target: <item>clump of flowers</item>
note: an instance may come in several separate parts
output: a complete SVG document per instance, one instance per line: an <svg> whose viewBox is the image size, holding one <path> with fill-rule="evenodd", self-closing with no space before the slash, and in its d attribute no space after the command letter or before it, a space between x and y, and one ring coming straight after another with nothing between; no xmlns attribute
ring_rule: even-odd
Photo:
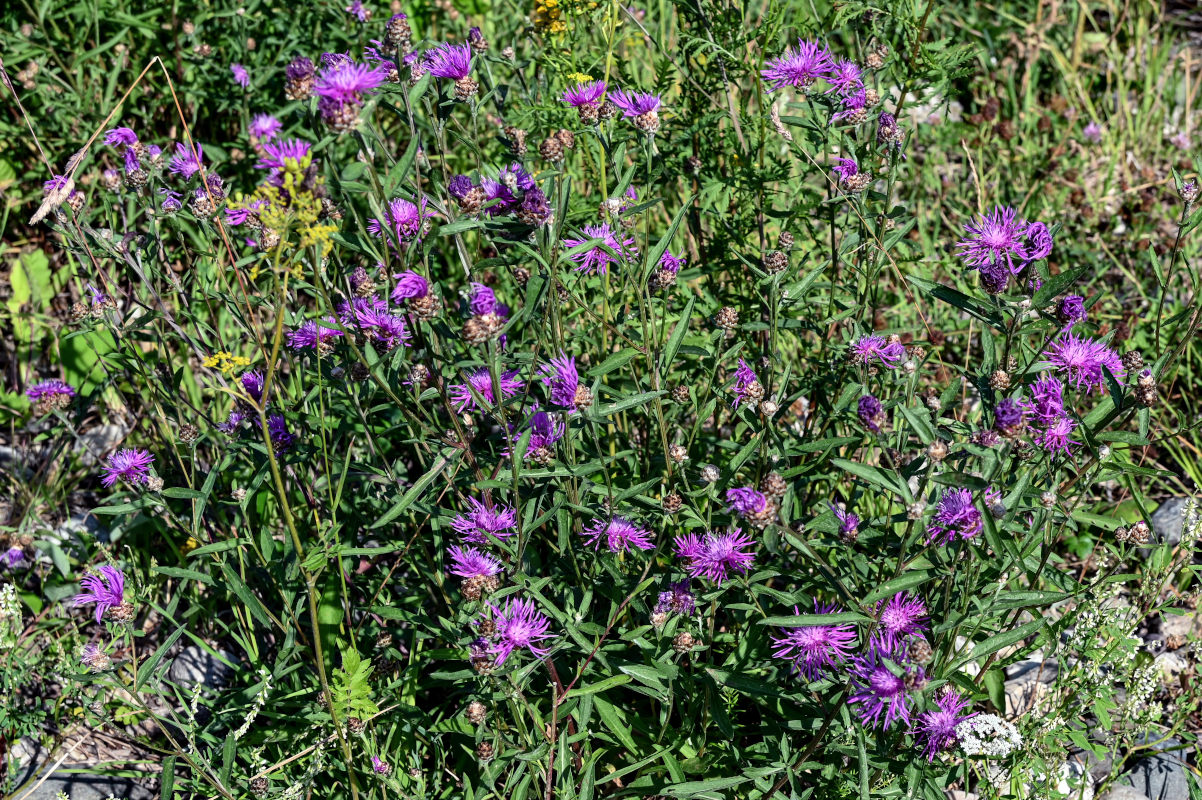
<svg viewBox="0 0 1202 800"><path fill-rule="evenodd" d="M1043 223L1031 223L1019 217L1017 211L1011 207L997 205L988 213L965 225L966 236L957 244L961 259L967 267L980 272L983 286L989 293L996 294L1005 290L1011 276L1018 276L1033 261L1047 257L1051 252L1053 245L1051 233Z"/></svg>
<svg viewBox="0 0 1202 800"><path fill-rule="evenodd" d="M1105 371L1109 371L1114 378L1120 378L1127 373L1120 356L1103 342L1066 333L1051 344L1043 355L1057 372L1063 373L1068 381L1077 391L1088 394L1105 386Z"/></svg>
<svg viewBox="0 0 1202 800"><path fill-rule="evenodd" d="M63 381L55 379L34 383L26 389L26 396L33 402L35 414L44 415L56 410L64 410L68 408L72 400L77 395L74 387Z"/></svg>

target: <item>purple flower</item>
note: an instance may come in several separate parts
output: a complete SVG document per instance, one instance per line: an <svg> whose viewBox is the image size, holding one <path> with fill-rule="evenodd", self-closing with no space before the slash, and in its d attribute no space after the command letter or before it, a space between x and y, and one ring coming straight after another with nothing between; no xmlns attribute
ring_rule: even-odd
<svg viewBox="0 0 1202 800"><path fill-rule="evenodd" d="M1020 400L1007 398L999 401L994 410L995 421L994 428L1000 433L1007 436L1014 436L1021 432L1025 425L1029 408L1027 404Z"/></svg>
<svg viewBox="0 0 1202 800"><path fill-rule="evenodd" d="M1094 121L1090 121L1084 128L1082 132L1084 137L1089 141L1096 144L1102 142L1104 130L1098 122Z"/></svg>
<svg viewBox="0 0 1202 800"><path fill-rule="evenodd" d="M491 375L486 367L467 375L467 383L450 385L448 393L454 402L458 413L477 407L476 400L472 393L472 389L490 404L496 404ZM519 371L515 369L501 374L498 381L501 391L502 399L513 397L525 387L525 383L516 377Z"/></svg>
<svg viewBox="0 0 1202 800"><path fill-rule="evenodd" d="M537 410L527 420L526 429L530 431L530 437L526 448L522 455L527 457L534 453L550 451L562 437L565 427L563 421L556 421L545 411ZM518 444L523 434L517 431L514 425L510 425L510 448L502 453L506 456L512 456L512 448Z"/></svg>
<svg viewBox="0 0 1202 800"><path fill-rule="evenodd" d="M240 378L240 382L243 388L252 399L257 402L261 401L263 395L264 385L264 375L260 372L255 370L243 373Z"/></svg>
<svg viewBox="0 0 1202 800"><path fill-rule="evenodd" d="M74 596L72 604L76 607L92 603L96 603L95 618L97 623L101 622L105 611L121 605L124 601L124 576L121 570L109 565L102 565L97 570L99 574L85 574L80 580L81 587L87 590Z"/></svg>
<svg viewBox="0 0 1202 800"><path fill-rule="evenodd" d="M622 517L615 517L607 522L595 518L591 525L580 533L586 538L586 543L598 550L603 536L608 550L612 553L625 552L635 548L643 550L653 550L655 547L652 534Z"/></svg>
<svg viewBox="0 0 1202 800"><path fill-rule="evenodd" d="M487 544L491 542L490 536L500 539L505 539L512 536L517 523L516 510L508 506L493 507L469 496L467 502L470 508L468 512L458 515L451 520L452 527L463 537L464 541L477 544Z"/></svg>
<svg viewBox="0 0 1202 800"><path fill-rule="evenodd" d="M553 218L553 212L544 193L537 187L525 193L516 213L519 221L528 226L535 227L547 224Z"/></svg>
<svg viewBox="0 0 1202 800"><path fill-rule="evenodd" d="M576 411L576 399L579 388L579 377L576 369L574 357L569 357L561 351L559 358L552 358L549 365L544 366L542 371L541 380L548 389L550 401L559 407L569 409L569 413Z"/></svg>
<svg viewBox="0 0 1202 800"><path fill-rule="evenodd" d="M935 700L936 709L919 713L909 733L919 740L928 761L933 762L938 753L951 749L959 741L954 729L958 724L974 716L961 714L972 704L950 686L946 686Z"/></svg>
<svg viewBox="0 0 1202 800"><path fill-rule="evenodd" d="M293 82L301 81L310 78L314 75L314 64L309 58L302 56L298 56L289 63L285 68L285 75L287 80Z"/></svg>
<svg viewBox="0 0 1202 800"><path fill-rule="evenodd" d="M485 315L495 313L499 304L495 294L492 289L479 282L471 282L472 291L468 305L473 315Z"/></svg>
<svg viewBox="0 0 1202 800"><path fill-rule="evenodd" d="M991 212L965 225L967 236L958 243L961 258L970 269L1005 266L1010 274L1018 274L1029 260L1024 241L1029 224L1017 216L1017 211L1007 206L995 206Z"/></svg>
<svg viewBox="0 0 1202 800"><path fill-rule="evenodd" d="M1067 416L1062 416L1049 423L1045 429L1034 433L1033 439L1038 446L1051 453L1062 452L1068 455L1072 445L1081 444L1069 438L1077 423L1071 418Z"/></svg>
<svg viewBox="0 0 1202 800"><path fill-rule="evenodd" d="M1054 245L1052 234L1045 224L1041 222L1033 222L1028 225L1026 233L1027 242L1026 247L1026 258L1031 261L1042 259L1050 255Z"/></svg>
<svg viewBox="0 0 1202 800"><path fill-rule="evenodd" d="M554 637L548 632L549 620L537 610L533 602L529 600L511 599L501 608L489 603L496 629L497 638L490 648L491 652L497 656L496 665L501 666L514 650L524 648L537 658L544 658L550 649L537 647L537 642Z"/></svg>
<svg viewBox="0 0 1202 800"><path fill-rule="evenodd" d="M387 241L390 245L394 244L394 240L386 235L386 231L391 231L395 235L395 241L405 243L421 239L425 220L434 216L433 212L427 211L427 200L422 196L419 206L402 198L397 198L390 201L386 210L384 222L373 218L369 219L367 228L370 233Z"/></svg>
<svg viewBox="0 0 1202 800"><path fill-rule="evenodd" d="M813 84L816 79L826 77L834 67L832 57L826 46L799 38L797 48L787 48L781 55L769 60L765 63L766 68L760 73L770 92L789 86L797 88L806 88Z"/></svg>
<svg viewBox="0 0 1202 800"><path fill-rule="evenodd" d="M884 661L889 655L874 648L867 655L854 659L850 671L854 691L847 702L858 706L857 712L864 726L889 728L899 719L909 725L910 711L907 702L907 688L916 684L920 685L925 682L925 674L921 666L903 665L904 675L896 675Z"/></svg>
<svg viewBox="0 0 1202 800"><path fill-rule="evenodd" d="M355 298L352 302L343 304L339 308L343 324L348 327L354 327L369 337L371 341L388 351L399 345L408 345L411 334L404 319L390 312L385 301L374 298Z"/></svg>
<svg viewBox="0 0 1202 800"><path fill-rule="evenodd" d="M102 486L111 487L120 479L133 484L145 484L149 478L149 466L155 459L148 451L139 449L122 449L110 455L104 468L105 474L102 479Z"/></svg>
<svg viewBox="0 0 1202 800"><path fill-rule="evenodd" d="M584 226L583 231L586 237L582 239L563 239L564 247L575 248L586 244L592 239L599 239L602 243L583 251L568 256L577 265L576 270L591 274L605 274L610 264L616 265L621 261L629 263L636 259L638 252L633 238L618 239L607 223L594 226Z"/></svg>
<svg viewBox="0 0 1202 800"><path fill-rule="evenodd" d="M682 581L670 583L668 590L660 593L654 610L655 614L666 614L672 612L685 616L691 616L695 609L695 598L689 587L688 579Z"/></svg>
<svg viewBox="0 0 1202 800"><path fill-rule="evenodd" d="M732 512L744 517L752 515L765 513L770 510L769 500L766 495L750 487L730 489L726 492L727 512Z"/></svg>
<svg viewBox="0 0 1202 800"><path fill-rule="evenodd" d="M273 174L284 170L289 162L292 162L294 167L299 166L304 158L310 153L311 144L299 139L269 141L263 144L260 159L255 165L256 168L272 170Z"/></svg>
<svg viewBox="0 0 1202 800"><path fill-rule="evenodd" d="M27 388L25 393L30 400L37 401L43 398L70 398L76 395L75 389L66 382L56 379L51 379L31 385Z"/></svg>
<svg viewBox="0 0 1202 800"><path fill-rule="evenodd" d="M605 93L607 87L605 81L589 81L566 89L560 101L574 108L585 106L595 106L599 105Z"/></svg>
<svg viewBox="0 0 1202 800"><path fill-rule="evenodd" d="M859 171L858 164L854 159L846 158L838 158L836 166L831 169L832 172L839 175L840 179L844 181L857 175Z"/></svg>
<svg viewBox="0 0 1202 800"><path fill-rule="evenodd" d="M625 117L636 117L658 111L662 101L659 95L651 93L640 93L634 92L628 93L624 90L619 89L610 94L609 98L623 113Z"/></svg>
<svg viewBox="0 0 1202 800"><path fill-rule="evenodd" d="M795 669L811 681L817 680L829 669L849 658L849 649L856 640L855 627L849 623L842 624L810 625L799 627L782 628L780 637L771 637L774 645L774 657L792 662ZM838 613L835 605L822 606L814 600L814 614L829 614ZM799 608L794 606L794 615L800 615Z"/></svg>
<svg viewBox="0 0 1202 800"><path fill-rule="evenodd" d="M721 586L731 573L745 574L755 558L754 552L746 552L756 544L737 527L727 532L708 531L702 538L690 533L675 538L674 545L677 557L683 559L690 575L695 578L707 578Z"/></svg>
<svg viewBox="0 0 1202 800"><path fill-rule="evenodd" d="M385 775L389 774L391 771L391 767L378 756L371 756L372 770L378 774Z"/></svg>
<svg viewBox="0 0 1202 800"><path fill-rule="evenodd" d="M895 595L887 601L880 601L877 606L878 616L878 626L871 638L870 645L885 654L897 653L903 650L909 638L916 636L921 637L926 628L927 615L925 605L920 598L902 592Z"/></svg>
<svg viewBox="0 0 1202 800"><path fill-rule="evenodd" d="M243 65L236 63L232 63L230 68L236 83L244 88L248 88L250 84L249 74Z"/></svg>
<svg viewBox="0 0 1202 800"><path fill-rule="evenodd" d="M476 186L467 175L460 174L452 177L447 185L448 192L455 200L463 200L471 191Z"/></svg>
<svg viewBox="0 0 1202 800"><path fill-rule="evenodd" d="M840 534L843 536L850 536L856 533L861 523L860 518L856 514L846 510L840 506L828 504L836 519L840 525Z"/></svg>
<svg viewBox="0 0 1202 800"><path fill-rule="evenodd" d="M371 11L363 5L362 0L353 0L350 5L345 8L345 11L355 17L361 22L366 22L370 20L371 16Z"/></svg>
<svg viewBox="0 0 1202 800"><path fill-rule="evenodd" d="M861 69L852 61L841 58L834 62L824 77L830 87L826 93L834 92L843 97L853 95L863 89L863 83Z"/></svg>
<svg viewBox="0 0 1202 800"><path fill-rule="evenodd" d="M1067 295L1058 302L1055 313L1057 318L1065 325L1065 331L1070 330L1077 323L1087 319L1087 314L1084 304L1084 298L1077 295Z"/></svg>
<svg viewBox="0 0 1202 800"><path fill-rule="evenodd" d="M345 53L326 52L320 57L320 61L323 68L330 69L343 67L354 63L353 59L350 55L349 50Z"/></svg>
<svg viewBox="0 0 1202 800"><path fill-rule="evenodd" d="M455 80L459 80L469 76L472 66L472 50L469 44L456 45L449 43L443 43L426 53L426 68L429 73L437 77Z"/></svg>
<svg viewBox="0 0 1202 800"><path fill-rule="evenodd" d="M304 348L321 348L328 340L343 336L343 331L310 320L305 322L296 330L290 331L287 335L290 347L297 350ZM333 318L327 317L326 322L334 323Z"/></svg>
<svg viewBox="0 0 1202 800"><path fill-rule="evenodd" d="M906 354L905 347L900 341L889 341L884 337L877 335L865 335L851 346L851 358L854 363L868 365L874 362L878 363L890 369L896 369L905 358Z"/></svg>
<svg viewBox="0 0 1202 800"><path fill-rule="evenodd" d="M182 207L181 194L166 187L161 187L157 192L165 197L160 206L161 210L166 213L173 213L179 211ZM232 209L226 208L227 220Z"/></svg>
<svg viewBox="0 0 1202 800"><path fill-rule="evenodd" d="M885 416L881 402L874 395L864 395L859 400L857 406L857 413L861 421L869 431L876 433L880 432L885 421Z"/></svg>
<svg viewBox="0 0 1202 800"><path fill-rule="evenodd" d="M176 155L171 160L169 164L169 172L180 175L185 180L189 179L201 169L203 158L203 147L198 143L194 143L195 149L194 151L183 142L177 142L175 146Z"/></svg>
<svg viewBox="0 0 1202 800"><path fill-rule="evenodd" d="M735 381L733 389L736 396L732 403L732 407L736 408L751 395L755 393L752 387L759 387L758 378L754 372L741 357L738 368L734 374ZM763 394L762 387L758 393L761 398Z"/></svg>
<svg viewBox="0 0 1202 800"><path fill-rule="evenodd" d="M275 117L268 114L257 114L251 121L248 127L248 131L251 136L262 141L267 141L274 138L282 129L282 123Z"/></svg>
<svg viewBox="0 0 1202 800"><path fill-rule="evenodd" d="M1104 343L1069 333L1052 343L1043 355L1058 372L1066 373L1066 379L1077 391L1089 394L1095 389L1102 389L1105 383L1104 369L1109 371L1113 377L1118 378L1125 375L1125 369L1118 354Z"/></svg>
<svg viewBox="0 0 1202 800"><path fill-rule="evenodd" d="M347 56L340 54L324 54L323 61L326 67L314 84L314 93L323 99L340 107L347 104L355 106L361 105L365 96L371 93L388 80L388 70L384 65L373 66L355 63ZM334 56L327 60L326 56Z"/></svg>
<svg viewBox="0 0 1202 800"><path fill-rule="evenodd" d="M1042 425L1048 425L1066 414L1062 398L1063 386L1056 378L1046 375L1030 386L1032 400L1028 407L1036 422Z"/></svg>
<svg viewBox="0 0 1202 800"><path fill-rule="evenodd" d="M104 140L106 144L114 146L129 146L136 145L139 141L137 135L132 129L125 127L117 127L107 131Z"/></svg>
<svg viewBox="0 0 1202 800"><path fill-rule="evenodd" d="M268 433L274 449L278 453L285 451L293 445L298 437L287 430L286 421L283 414L271 414L267 419L267 425Z"/></svg>
<svg viewBox="0 0 1202 800"><path fill-rule="evenodd" d="M847 95L839 99L841 109L830 117L833 123L846 119L856 117L867 108L868 102L866 92L861 88L857 93ZM865 114L859 121L863 121L866 116Z"/></svg>
<svg viewBox="0 0 1202 800"><path fill-rule="evenodd" d="M502 572L502 565L498 560L474 547L467 547L453 546L448 549L448 553L453 563L448 572L464 579L485 578L497 575Z"/></svg>
<svg viewBox="0 0 1202 800"><path fill-rule="evenodd" d="M7 549L3 556L4 562L8 569L14 569L26 563L24 548L18 545L13 545Z"/></svg>
<svg viewBox="0 0 1202 800"><path fill-rule="evenodd" d="M241 426L249 417L248 408L243 404L237 404L230 412L225 422L217 425L216 428L224 433L232 435L236 433Z"/></svg>
<svg viewBox="0 0 1202 800"><path fill-rule="evenodd" d="M936 511L928 528L928 544L937 543L944 545L951 543L957 536L964 540L972 539L982 531L982 515L975 505L972 492L967 488L945 489L940 499Z"/></svg>
<svg viewBox="0 0 1202 800"><path fill-rule="evenodd" d="M134 148L127 148L124 153L124 169L127 174L135 172L141 169L141 164L136 151Z"/></svg>
<svg viewBox="0 0 1202 800"><path fill-rule="evenodd" d="M52 193L64 190L68 185L71 180L64 175L52 175L51 178L43 183L43 194L48 195Z"/></svg>
<svg viewBox="0 0 1202 800"><path fill-rule="evenodd" d="M660 270L674 274L678 273L680 269L684 267L686 260L683 256L675 256L671 251L666 249L660 258L658 265Z"/></svg>
<svg viewBox="0 0 1202 800"><path fill-rule="evenodd" d="M427 280L419 274L413 271L406 271L392 276L397 281L391 295L392 302L399 303L405 299L423 298L429 294L429 285Z"/></svg>

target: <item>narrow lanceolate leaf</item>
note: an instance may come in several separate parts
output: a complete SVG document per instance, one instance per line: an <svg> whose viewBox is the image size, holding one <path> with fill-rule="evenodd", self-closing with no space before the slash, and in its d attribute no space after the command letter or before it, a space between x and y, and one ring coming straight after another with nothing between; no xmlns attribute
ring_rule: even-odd
<svg viewBox="0 0 1202 800"><path fill-rule="evenodd" d="M451 459L440 455L429 471L416 481L388 511L373 523L370 527L374 529L384 526L398 517L416 501L421 494L445 469L451 463Z"/></svg>

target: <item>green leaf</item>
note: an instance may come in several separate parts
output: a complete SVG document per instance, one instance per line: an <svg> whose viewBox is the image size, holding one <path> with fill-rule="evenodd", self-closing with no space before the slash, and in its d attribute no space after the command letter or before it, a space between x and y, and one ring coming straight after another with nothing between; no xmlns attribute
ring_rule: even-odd
<svg viewBox="0 0 1202 800"><path fill-rule="evenodd" d="M566 694L565 699L596 694L607 690L630 682L632 679L630 675L625 674L612 676L595 683L572 689Z"/></svg>
<svg viewBox="0 0 1202 800"><path fill-rule="evenodd" d="M785 628L846 623L860 623L871 622L871 618L859 612L841 612L832 614L804 614L788 616L778 616L768 617L758 621L759 625L787 627Z"/></svg>
<svg viewBox="0 0 1202 800"><path fill-rule="evenodd" d="M156 566L152 571L156 573L187 580L194 580L206 584L211 584L210 576L194 570L165 566Z"/></svg>
<svg viewBox="0 0 1202 800"><path fill-rule="evenodd" d="M611 404L597 408L595 414L600 417L608 416L624 410L645 404L654 399L667 393L663 390L656 390L633 395Z"/></svg>
<svg viewBox="0 0 1202 800"><path fill-rule="evenodd" d="M181 626L174 631L155 651L149 658L139 663L137 667L137 678L134 688L135 692L142 687L151 676L164 656L185 632L185 628Z"/></svg>
<svg viewBox="0 0 1202 800"><path fill-rule="evenodd" d="M832 459L831 463L835 466L858 477L879 488L891 494L902 496L907 502L911 502L912 498L909 487L894 474L877 467L862 464L842 459Z"/></svg>
<svg viewBox="0 0 1202 800"><path fill-rule="evenodd" d="M594 706L606 728L613 734L622 745L632 752L638 752L638 748L629 731L629 726L621 716L615 706L607 701L599 695L594 695L593 701Z"/></svg>
<svg viewBox="0 0 1202 800"><path fill-rule="evenodd" d="M599 377L607 374L623 366L639 354L639 351L633 348L624 348L624 349L610 356L601 363L588 372L589 377Z"/></svg>
<svg viewBox="0 0 1202 800"><path fill-rule="evenodd" d="M999 713L1004 713L1006 707L1005 702L1004 686L1005 680L1005 673L1003 669L994 667L986 672L984 678L984 683L988 693L990 700Z"/></svg>
<svg viewBox="0 0 1202 800"><path fill-rule="evenodd" d="M960 664L985 657L1028 637L1039 631L1046 623L1046 619L1040 618L1031 621L1012 630L999 633L976 644L970 654L956 663Z"/></svg>
<svg viewBox="0 0 1202 800"><path fill-rule="evenodd" d="M918 586L938 576L945 577L946 572L935 570L911 570L882 584L863 598L862 603L866 605L874 601Z"/></svg>
<svg viewBox="0 0 1202 800"><path fill-rule="evenodd" d="M1048 305L1066 289L1074 284L1082 277L1096 268L1091 264L1086 264L1072 270L1066 271L1049 278L1031 298L1031 307L1038 310Z"/></svg>
<svg viewBox="0 0 1202 800"><path fill-rule="evenodd" d="M401 515L444 470L452 460L440 455L429 471L416 481L412 487L383 515L369 527L375 529L387 524Z"/></svg>
<svg viewBox="0 0 1202 800"><path fill-rule="evenodd" d="M692 312L695 302L695 297L690 295L685 307L677 321L672 333L665 347L661 364L661 369L664 373L669 371L685 335L689 331Z"/></svg>

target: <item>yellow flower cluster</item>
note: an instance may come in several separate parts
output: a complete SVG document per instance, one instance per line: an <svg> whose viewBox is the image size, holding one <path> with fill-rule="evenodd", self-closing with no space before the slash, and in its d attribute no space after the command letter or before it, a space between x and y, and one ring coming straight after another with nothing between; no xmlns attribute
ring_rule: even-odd
<svg viewBox="0 0 1202 800"><path fill-rule="evenodd" d="M566 33L567 27L562 18L562 11L559 0L535 0L535 6L533 14L533 23L537 32L555 35Z"/></svg>
<svg viewBox="0 0 1202 800"><path fill-rule="evenodd" d="M568 75L567 76L569 83L576 84L586 84L595 81L592 77L583 73L575 72Z"/></svg>
<svg viewBox="0 0 1202 800"><path fill-rule="evenodd" d="M236 356L227 351L218 351L204 360L203 365L208 368L214 368L228 376L250 365L250 360L241 356Z"/></svg>
<svg viewBox="0 0 1202 800"><path fill-rule="evenodd" d="M190 535L180 549L183 554L186 554L200 547L200 542Z"/></svg>

